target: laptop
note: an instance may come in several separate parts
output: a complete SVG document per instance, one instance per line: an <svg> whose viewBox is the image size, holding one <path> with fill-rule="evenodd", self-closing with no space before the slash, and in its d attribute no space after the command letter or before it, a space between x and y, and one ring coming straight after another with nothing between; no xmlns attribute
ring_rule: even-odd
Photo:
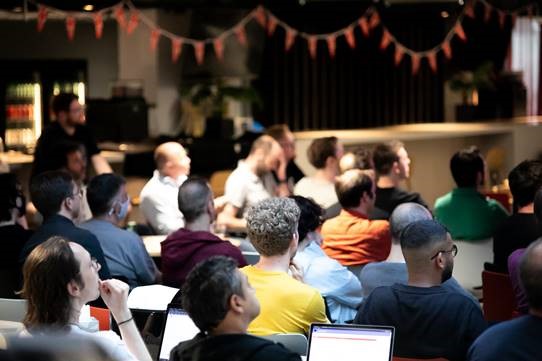
<svg viewBox="0 0 542 361"><path fill-rule="evenodd" d="M332 360L351 361L359 361L360 359L374 361L391 361L393 353L394 331L394 327L388 326L376 326L341 324L312 324L310 329L307 356L307 361L328 361Z"/></svg>
<svg viewBox="0 0 542 361"><path fill-rule="evenodd" d="M169 361L171 350L181 342L189 340L196 336L200 331L189 316L186 311L183 310L180 305L174 304L169 304L168 306L162 333L162 337L158 354L158 361Z"/></svg>

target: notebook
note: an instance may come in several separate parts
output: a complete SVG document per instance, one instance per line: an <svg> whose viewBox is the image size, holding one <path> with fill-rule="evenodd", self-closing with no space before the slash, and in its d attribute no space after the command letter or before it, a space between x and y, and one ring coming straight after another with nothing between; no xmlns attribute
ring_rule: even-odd
<svg viewBox="0 0 542 361"><path fill-rule="evenodd" d="M197 327L186 312L182 309L180 305L170 304L168 306L165 320L162 332L162 337L160 347L158 354L158 361L169 361L171 350L181 342L184 341L190 340L200 332Z"/></svg>
<svg viewBox="0 0 542 361"><path fill-rule="evenodd" d="M328 361L332 360L351 361L367 360L374 361L391 361L393 353L394 327L389 326L375 326L340 324L312 324L310 329L309 338L309 343L307 355L307 361Z"/></svg>

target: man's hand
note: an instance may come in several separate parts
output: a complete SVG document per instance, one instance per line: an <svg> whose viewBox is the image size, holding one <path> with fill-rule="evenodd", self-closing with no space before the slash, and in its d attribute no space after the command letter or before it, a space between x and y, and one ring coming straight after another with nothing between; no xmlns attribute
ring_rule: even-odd
<svg viewBox="0 0 542 361"><path fill-rule="evenodd" d="M290 262L289 269L292 278L293 278L301 282L304 282L303 276L303 272L301 267L292 259Z"/></svg>
<svg viewBox="0 0 542 361"><path fill-rule="evenodd" d="M100 281L100 295L111 312L116 321L119 322L125 321L131 317L131 313L127 305L127 301L129 290L129 286L125 283L116 279L107 279L109 280Z"/></svg>

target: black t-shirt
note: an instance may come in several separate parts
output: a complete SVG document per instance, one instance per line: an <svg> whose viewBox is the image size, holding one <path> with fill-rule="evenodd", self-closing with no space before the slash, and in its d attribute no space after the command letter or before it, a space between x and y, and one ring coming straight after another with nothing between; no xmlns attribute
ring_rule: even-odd
<svg viewBox="0 0 542 361"><path fill-rule="evenodd" d="M246 334L231 334L216 336L206 336L200 332L193 340L179 343L171 352L170 360L173 361L277 361L301 361L300 356L290 351L283 346L262 338Z"/></svg>
<svg viewBox="0 0 542 361"><path fill-rule="evenodd" d="M493 237L494 265L490 270L497 272L508 273L507 261L510 254L514 251L520 248L526 248L532 242L541 236L537 221L534 214L526 214L518 213L512 215L505 220L496 231Z"/></svg>
<svg viewBox="0 0 542 361"><path fill-rule="evenodd" d="M464 295L441 286L425 288L397 284L376 288L364 302L353 323L362 324L383 325L394 326L396 330L394 351L394 355L400 357L423 358L430 358L443 357L450 360L464 360L468 349L473 342L487 327L479 305L471 299Z"/></svg>
<svg viewBox="0 0 542 361"><path fill-rule="evenodd" d="M83 125L77 125L74 135L68 135L57 121L45 128L38 140L34 155L34 159L31 178L32 177L45 171L58 169L58 164L64 164L63 160L59 158L58 149L61 144L69 142L73 142L81 144L84 146L88 163L89 165L92 156L100 152L93 135L88 127Z"/></svg>
<svg viewBox="0 0 542 361"><path fill-rule="evenodd" d="M468 361L538 361L542 360L542 348L540 344L540 340L542 333L542 318L529 315L523 317L500 323L490 328L477 339L469 350L468 355Z"/></svg>
<svg viewBox="0 0 542 361"><path fill-rule="evenodd" d="M421 197L419 193L408 192L396 187L384 188L377 187L376 194L375 206L369 215L369 219L383 219L387 220L395 208L402 203L412 202L417 203L427 208L429 207Z"/></svg>
<svg viewBox="0 0 542 361"><path fill-rule="evenodd" d="M18 260L22 249L31 236L33 232L25 229L17 224L12 225L0 226L0 242L2 249L0 253L0 268L5 269L10 268L18 268L19 264Z"/></svg>

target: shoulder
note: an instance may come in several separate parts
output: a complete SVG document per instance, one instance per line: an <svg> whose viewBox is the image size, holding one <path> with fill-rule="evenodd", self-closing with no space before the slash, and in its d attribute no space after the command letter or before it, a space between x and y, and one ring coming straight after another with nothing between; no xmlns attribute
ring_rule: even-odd
<svg viewBox="0 0 542 361"><path fill-rule="evenodd" d="M450 192L437 198L435 202L435 208L440 207L444 205L449 202L450 202L452 194L452 192Z"/></svg>

